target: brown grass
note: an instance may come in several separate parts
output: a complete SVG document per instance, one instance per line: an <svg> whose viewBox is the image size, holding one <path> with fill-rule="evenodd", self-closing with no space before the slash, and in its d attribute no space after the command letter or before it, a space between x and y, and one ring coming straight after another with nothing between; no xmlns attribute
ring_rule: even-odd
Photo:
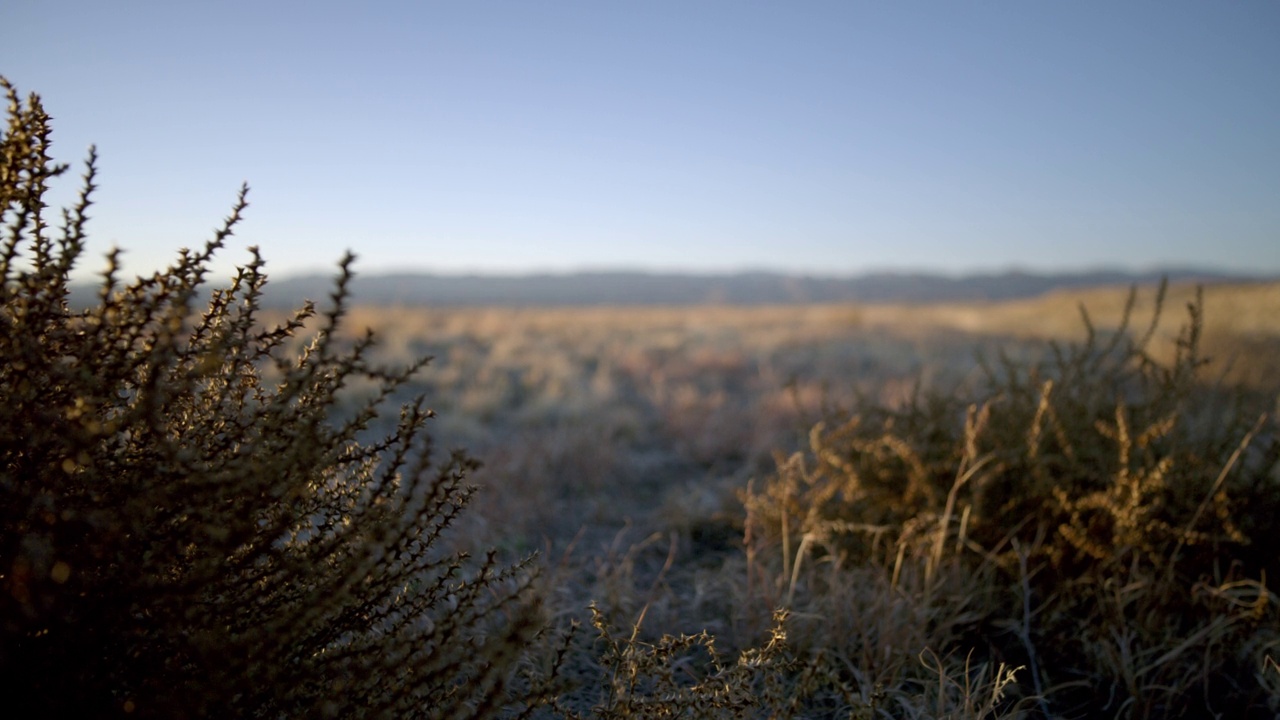
<svg viewBox="0 0 1280 720"><path fill-rule="evenodd" d="M1273 377L1223 376L1204 348L1243 348L1236 366L1274 367L1265 349L1280 333L1265 309L1205 331L1215 303L1265 305L1280 285L1210 286L1196 305L1194 288L1170 288L1160 306L1196 308L1179 333L1168 319L1152 325L1158 293L1150 288L1134 296L1124 323L1127 292L1106 290L982 307L859 307L506 309L358 308L355 317L389 337L388 356L416 348L439 355L422 381L437 398L446 423L484 456L486 492L473 527L478 536L516 550L544 546L555 561L558 615L572 618L589 597L608 622L629 628L644 616L636 641L657 643L664 633L709 633L730 650L766 643L774 608L790 606L789 645L840 660L840 676L865 696L878 686L916 714L927 668L951 677L1022 666L1004 690L1003 712L1136 712L1162 717L1194 685L1223 693L1221 674L1181 665L1195 652L1232 645L1245 654L1223 664L1269 683L1265 669L1247 669L1272 646L1230 607L1272 597L1257 575L1265 566L1230 521L1211 533L1196 526L1254 501L1204 495L1261 412L1274 406ZM1246 450L1258 483L1275 435L1267 423ZM1167 567L1171 558L1207 563L1178 573L1110 574L1139 557L1143 568ZM1070 648L1069 656L1042 658L1045 642ZM863 477L862 496L848 494L846 477ZM1151 618L1142 636L1128 636L1140 616ZM861 466L826 457L853 452ZM744 515L735 497L750 486ZM879 474L881 491L866 483L868 473ZM1098 594L1132 586L1146 593ZM1079 310L1087 305L1093 340Z"/></svg>

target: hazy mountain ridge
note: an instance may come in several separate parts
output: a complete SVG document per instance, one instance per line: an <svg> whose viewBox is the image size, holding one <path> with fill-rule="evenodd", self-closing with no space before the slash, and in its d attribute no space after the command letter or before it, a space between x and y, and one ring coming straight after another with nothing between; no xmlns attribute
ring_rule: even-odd
<svg viewBox="0 0 1280 720"><path fill-rule="evenodd" d="M1173 269L1144 272L1106 271L1043 274L1017 271L951 277L937 274L880 272L844 277L755 272L719 275L619 271L533 274L517 276L449 275L426 273L382 274L357 274L350 286L357 304L454 307L469 306L599 306L674 305L781 305L815 303L921 303L1012 300L1035 297L1053 291L1108 286L1147 285L1166 277L1172 282L1243 282L1277 280L1280 276L1248 276L1196 269ZM314 274L270 279L266 289L264 307L293 307L306 298L321 301L332 292L333 275ZM97 289L89 283L72 288L72 303L80 305L93 301Z"/></svg>
<svg viewBox="0 0 1280 720"><path fill-rule="evenodd" d="M875 303L925 303L955 301L1006 300L1033 297L1057 290L1113 285L1152 284L1167 276L1170 281L1211 282L1261 280L1208 271L1173 270L1139 273L1115 271L1051 274L1013 272L953 277L921 273L874 273L843 278L759 272L720 275L626 272L592 272L501 277L422 274L357 275L351 286L357 302L379 305L426 305L449 306L500 305L546 306L619 305L695 305L712 304L751 305L850 302ZM332 278L318 275L273 280L267 287L269 303L293 305L303 298L323 299L331 290Z"/></svg>

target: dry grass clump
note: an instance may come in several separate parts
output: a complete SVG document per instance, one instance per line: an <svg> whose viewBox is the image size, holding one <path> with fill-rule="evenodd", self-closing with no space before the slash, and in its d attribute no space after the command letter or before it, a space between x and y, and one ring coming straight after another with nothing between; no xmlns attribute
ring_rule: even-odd
<svg viewBox="0 0 1280 720"><path fill-rule="evenodd" d="M426 425L432 414L421 397L403 408L393 430L372 442L357 442L387 398L404 386L426 360L392 371L368 362L371 335L346 346L335 339L346 309L350 257L342 263L329 309L319 315L319 334L298 354L283 350L314 309L309 305L275 328L261 329L255 319L265 279L258 254L198 313L194 303L210 258L223 244L246 205L243 190L231 215L200 252L184 251L167 270L122 286L113 253L95 305L80 312L67 307L68 274L82 253L95 169L92 149L78 202L65 212L57 239L45 221L43 197L50 180L67 170L49 160L49 119L35 95L26 102L1 78L8 95L8 123L0 142L0 199L4 225L0 256L0 574L0 679L5 709L14 717L484 717L515 700L504 688L539 623L529 564L502 565L441 550L441 540L473 494L466 478L477 464L461 452L434 464ZM334 421L335 395L355 380L378 388L371 399Z"/></svg>
<svg viewBox="0 0 1280 720"><path fill-rule="evenodd" d="M1206 387L1200 347L1203 303L1192 301L1171 362L1158 363L1147 350L1159 322L1164 287L1153 302L1151 323L1139 333L1129 332L1133 294L1116 332L1096 333L1085 314L1085 341L1069 345L1050 344L1043 359L1028 362L1002 357L985 363L985 381L969 396L922 392L901 408L874 407L836 417L813 428L810 451L781 459L777 474L745 495L748 517L747 614L776 602L814 620L804 642L840 652L860 674L895 679L902 665L893 655L928 647L942 652L972 648L981 662L1021 665L1018 688L1045 716L1136 717L1271 716L1280 706L1269 661L1280 645L1274 581L1280 568L1272 543L1280 528L1280 432L1265 412L1275 400Z"/></svg>
<svg viewBox="0 0 1280 720"><path fill-rule="evenodd" d="M809 651L789 640L790 617L785 609L774 612L765 637L757 646L731 652L721 651L714 636L706 631L689 634L665 634L646 640L640 628L644 616L625 633L607 618L607 613L593 604L591 622L596 631L591 644L583 649L582 637L568 636L556 656L561 668L576 665L587 680L563 684L563 692L539 712L543 715L578 720L597 718L604 720L687 717L692 718L886 718L981 720L1021 717L1020 707L1006 696L1017 670L1000 665L992 674L988 669L923 653L915 659L922 682L894 688L861 684L848 675L846 661L833 653ZM563 662L576 651L590 659L585 662Z"/></svg>

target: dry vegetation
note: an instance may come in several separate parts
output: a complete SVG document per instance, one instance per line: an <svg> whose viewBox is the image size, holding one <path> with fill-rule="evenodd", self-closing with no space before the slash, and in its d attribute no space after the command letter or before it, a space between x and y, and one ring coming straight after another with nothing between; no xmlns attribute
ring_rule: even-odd
<svg viewBox="0 0 1280 720"><path fill-rule="evenodd" d="M974 303L912 307L874 307L862 311L869 327L949 328L978 335L1079 342L1086 339L1088 328L1077 309L1086 307L1091 324L1099 331L1111 331L1122 325L1129 288L1099 288L1085 291L1059 291L1032 300L985 304ZM1210 373L1232 384L1269 392L1280 390L1280 382L1273 359L1280 356L1280 282L1239 284L1221 283L1203 287L1203 349L1215 361ZM1169 322L1156 333L1148 350L1152 357L1167 364L1175 358L1178 323ZM1183 308L1196 299L1197 287L1189 284L1170 286L1166 301L1169 308ZM1140 293L1130 311L1137 317L1148 317L1154 312L1155 292Z"/></svg>
<svg viewBox="0 0 1280 720"><path fill-rule="evenodd" d="M507 691L517 660L542 625L529 564L471 560L440 542L473 491L465 479L476 463L462 453L433 459L426 427L430 414L420 399L406 405L389 431L360 443L385 396L397 394L421 363L395 371L367 362L367 341L338 342L349 275L344 261L328 308L318 314L308 305L276 327L262 329L254 317L265 280L257 255L198 312L194 303L211 255L221 247L246 206L243 193L222 227L199 252L184 251L168 270L124 284L117 281L116 253L109 257L99 302L83 312L67 307L68 272L82 252L96 166L91 150L80 198L55 234L41 214L48 181L66 170L48 162L49 121L36 96L24 104L0 77L9 97L9 122L1 141L0 201L4 224L0 250L0 686L10 717L466 717L491 715L507 701L537 702L539 687ZM379 394L337 422L332 412L339 387L357 379L378 385ZM287 341L314 315L320 324L304 351L286 352Z"/></svg>
<svg viewBox="0 0 1280 720"><path fill-rule="evenodd" d="M1205 647L1247 644L1265 664L1267 643L1250 622L1213 615L1223 627L1197 628L1187 613L1226 595L1265 605L1272 592L1256 582L1268 561L1242 543L1181 575L1160 554L1184 557L1212 537L1216 548L1230 546L1231 534L1183 526L1230 514L1217 476L1276 395L1275 356L1265 349L1280 340L1280 323L1267 325L1280 285L1209 286L1200 302L1193 287L1103 290L995 305L900 307L513 309L356 308L354 325L374 327L389 358L430 351L437 359L416 381L436 398L448 437L476 450L487 466L475 477L487 488L474 507L472 538L519 551L540 547L556 569L553 607L567 618L592 599L601 615L626 628L644 617L639 638L707 631L725 648L749 648L768 641L773 609L788 606L790 645L840 659L841 677L856 677L847 707L869 707L874 688L896 688L901 706L926 715L942 707L918 693L943 679L1021 666L1001 708L1053 715L1165 716L1215 674ZM1274 462L1274 420L1266 419L1249 439L1249 503L1273 502L1266 474ZM1040 658L1028 647L1079 644L1082 622L1095 624L1092 652L1117 656ZM1181 687L1147 665L1115 673L1138 652L1149 661L1199 658L1200 671L1179 667ZM1155 617L1176 623L1148 629L1166 638L1126 638L1141 602L1157 600ZM1136 555L1168 572L1156 578L1112 573ZM1217 687L1204 712L1240 701ZM1149 593L1145 598L1101 597L1105 587ZM1187 308L1221 323L1217 333L1201 332L1205 319ZM1039 626L1036 611L1063 626ZM1239 367L1270 371L1244 379ZM1247 702L1269 708L1259 690ZM1235 374L1219 372L1233 354Z"/></svg>
<svg viewBox="0 0 1280 720"><path fill-rule="evenodd" d="M435 434L446 445L466 446L486 460L479 479L495 487L520 487L520 494L480 499L501 522L504 540L539 546L548 537L563 538L602 521L610 528L658 513L669 522L710 523L721 508L732 513L738 502L723 495L774 469L774 455L806 446L813 424L853 405L899 407L923 390L942 395L975 392L985 378L979 361L1003 353L1016 362L1031 362L1052 352L1042 341L1081 342L1088 332L1079 310L1083 303L1097 332L1114 333L1120 326L1129 288L1115 288L988 305L627 308L478 308L354 307L349 328L371 328L380 339L374 352L383 361L403 363L425 353L435 358L412 386L428 392L440 417ZM1244 385L1264 397L1280 388L1269 348L1280 339L1280 284L1210 286L1205 291L1206 322L1219 322L1200 344L1212 363L1201 377L1221 381L1219 368L1233 368L1225 382L1238 387L1243 367L1257 370ZM1163 363L1172 358L1179 322L1166 318L1150 340L1150 356ZM1150 287L1134 297L1133 316L1151 318L1156 292ZM1170 287L1165 305L1178 309L1195 298L1195 286Z"/></svg>
<svg viewBox="0 0 1280 720"><path fill-rule="evenodd" d="M989 306L448 310L349 307L344 263L326 312L274 316L256 307L265 278L256 255L229 287L196 307L205 263L238 219L241 203L216 239L156 276L121 285L109 271L98 304L82 312L67 306L67 271L81 253L92 174L56 241L42 218L41 196L50 178L47 115L12 94L0 188L4 214L0 408L0 670L7 706L32 715L656 718L660 717L1067 718L1275 717L1280 710L1280 625L1273 540L1280 528L1280 427L1277 422L1280 285L1107 290Z"/></svg>
<svg viewBox="0 0 1280 720"><path fill-rule="evenodd" d="M414 381L413 389L429 392L440 419L434 434L445 445L463 445L485 459L481 482L492 487L519 488L519 493L489 493L479 503L500 504L487 514L502 518L502 535L540 544L545 536L571 537L583 527L661 511L703 516L716 509L716 490L769 470L775 450L793 447L807 435L808 427L834 405L861 396L896 404L909 397L923 372L933 382L956 383L976 368L969 339L955 332L915 338L862 329L857 311L840 307L746 309L730 308L525 310L505 308L446 310L355 307L350 314L350 328L371 328L381 340L374 352L381 361L402 362L424 353L435 359ZM929 364L930 358L948 358L944 364Z"/></svg>

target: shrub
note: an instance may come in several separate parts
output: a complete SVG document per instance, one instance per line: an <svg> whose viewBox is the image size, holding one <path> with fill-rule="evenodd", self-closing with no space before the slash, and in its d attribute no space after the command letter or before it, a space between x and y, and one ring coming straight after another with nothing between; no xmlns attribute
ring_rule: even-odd
<svg viewBox="0 0 1280 720"><path fill-rule="evenodd" d="M367 363L372 335L342 348L334 337L345 312L351 257L343 259L329 308L317 316L319 331L300 354L284 350L315 311L310 303L280 327L262 328L255 317L266 279L257 251L229 285L200 300L209 260L229 236L246 206L243 189L231 214L201 251L183 251L168 269L125 285L118 282L118 253L112 252L95 304L80 311L68 306L69 274L83 251L97 158L91 148L82 190L56 237L46 223L43 198L50 181L68 169L51 162L49 118L35 95L26 102L1 78L9 100L8 123L0 143L0 197L4 224L0 268L0 666L5 707L16 716L259 717L484 717L500 710L516 660L537 629L538 611L529 564L501 565L492 555L479 562L442 549L442 538L473 492L465 479L477 463L460 451L433 465L423 397L402 408L396 431L372 442L362 436L387 399L427 361L396 371ZM377 396L342 419L333 419L337 392L356 381L377 383Z"/></svg>
<svg viewBox="0 0 1280 720"><path fill-rule="evenodd" d="M1095 331L1086 312L1087 339L1078 345L1049 345L1039 361L984 360L985 378L971 394L922 391L902 407L870 407L838 416L812 430L810 451L780 460L778 473L747 495L750 594L823 618L808 640L862 660L862 672L890 652L881 638L888 633L943 650L976 649L979 658L1027 666L1018 680L1043 715L1153 717L1272 716L1279 703L1274 662L1280 640L1274 581L1280 568L1272 543L1280 531L1280 432L1265 412L1275 401L1207 384L1200 349L1202 304L1192 302L1171 364L1158 364L1146 350L1159 326L1162 285L1150 325L1138 333L1129 328L1134 295L1120 327L1109 333ZM883 622L853 634L832 633L830 625L853 607L879 609Z"/></svg>

